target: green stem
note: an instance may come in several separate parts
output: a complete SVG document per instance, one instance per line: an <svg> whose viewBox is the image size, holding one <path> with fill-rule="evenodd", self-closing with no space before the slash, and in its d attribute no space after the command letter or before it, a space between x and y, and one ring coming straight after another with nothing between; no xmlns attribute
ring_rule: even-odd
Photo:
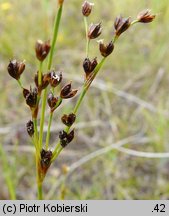
<svg viewBox="0 0 169 216"><path fill-rule="evenodd" d="M89 52L89 48L90 40L88 36L88 23L87 18L85 15L84 17L85 30L86 34L86 57L88 57Z"/></svg>
<svg viewBox="0 0 169 216"><path fill-rule="evenodd" d="M58 31L59 29L60 23L62 12L62 5L59 6L61 7L59 7L57 15L55 19L53 35L51 47L49 55L48 67L47 65L48 70L52 69L51 68L52 63L53 59L54 50L58 35ZM42 147L43 135L44 122L45 112L47 96L47 87L44 91L42 101L42 108L41 115L40 126L39 143L40 148Z"/></svg>
<svg viewBox="0 0 169 216"><path fill-rule="evenodd" d="M11 201L12 200L16 200L16 196L14 182L12 176L12 170L8 163L7 159L7 155L4 150L1 144L0 146L0 154L2 161L3 171L2 175L3 174L7 185Z"/></svg>
<svg viewBox="0 0 169 216"><path fill-rule="evenodd" d="M47 92L47 88L46 88L43 93L42 106L41 116L40 123L39 139L39 148L41 149L42 148L43 134L44 123L45 117L45 112L46 104Z"/></svg>
<svg viewBox="0 0 169 216"><path fill-rule="evenodd" d="M22 84L20 80L21 79L17 80L18 83L21 88L23 88Z"/></svg>
<svg viewBox="0 0 169 216"><path fill-rule="evenodd" d="M38 148L39 150L38 141L38 135L37 122L37 118L33 118L34 132L34 143L37 151Z"/></svg>
<svg viewBox="0 0 169 216"><path fill-rule="evenodd" d="M42 184L43 183L38 183L38 200L42 200L43 198Z"/></svg>
<svg viewBox="0 0 169 216"><path fill-rule="evenodd" d="M135 20L133 20L130 25L131 26L139 22L137 19Z"/></svg>
<svg viewBox="0 0 169 216"><path fill-rule="evenodd" d="M53 112L50 112L49 120L48 125L48 127L46 139L46 150L48 150L50 137L50 130L53 116Z"/></svg>
<svg viewBox="0 0 169 216"><path fill-rule="evenodd" d="M40 159L37 149L36 151L36 171L37 185L37 196L38 200L42 200L43 198L42 184L41 175Z"/></svg>
<svg viewBox="0 0 169 216"><path fill-rule="evenodd" d="M76 114L78 110L85 95L87 91L87 89L85 87L84 85L81 93L76 104L74 108L73 113Z"/></svg>
<svg viewBox="0 0 169 216"><path fill-rule="evenodd" d="M53 59L54 50L58 35L58 34L60 23L62 12L62 5L59 6L61 7L59 7L57 15L55 19L54 28L52 41L51 48L49 55L48 68L49 71L51 68L52 63Z"/></svg>
<svg viewBox="0 0 169 216"><path fill-rule="evenodd" d="M42 70L43 62L41 61L40 60L39 65L38 78L38 85L41 86L42 82Z"/></svg>

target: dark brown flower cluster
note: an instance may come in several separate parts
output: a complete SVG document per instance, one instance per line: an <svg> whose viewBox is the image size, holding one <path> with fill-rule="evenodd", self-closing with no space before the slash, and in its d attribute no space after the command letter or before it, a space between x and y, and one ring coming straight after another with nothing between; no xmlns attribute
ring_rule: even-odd
<svg viewBox="0 0 169 216"><path fill-rule="evenodd" d="M52 155L52 151L48 150L46 150L42 149L41 152L41 158L40 162L41 172L41 179L42 181L45 176L47 172L47 171L49 168L51 164Z"/></svg>
<svg viewBox="0 0 169 216"><path fill-rule="evenodd" d="M72 88L72 83L71 81L63 85L63 77L61 71L52 70L44 71L44 62L48 57L49 63L53 56L54 44L52 39L52 48L49 40L45 41L39 40L35 43L35 54L39 64L39 68L34 75L34 84L27 88L23 85L20 79L25 69L25 63L15 60L17 59L10 60L7 69L10 76L17 80L22 90L25 102L29 107L31 111L32 119L28 121L26 125L27 132L31 138L32 137L37 151L39 151L37 155L38 160L37 161L38 167L41 171L41 179L42 181L51 163L60 152L59 151L66 147L74 138L74 129L70 130L76 119L76 114L83 98L95 77L102 66L105 60L114 50L115 43L119 36L128 30L134 23L149 23L153 21L155 17L148 9L140 12L135 20L133 20L129 17L125 18L121 16L116 17L113 27L113 31L114 33L109 40L105 44L103 39L98 41L100 54L103 59L99 62L97 57L89 57L89 43L98 38L102 33L102 22L92 23L88 26L88 17L92 14L94 4L84 0L82 7L82 14L84 18L86 30L86 55L83 61L83 69L85 73L85 79L82 92L75 106L74 111L64 115L60 118L65 128L60 131L58 136L59 142L54 151L53 152L48 148L50 133L50 128L54 111L60 106L63 100L73 98L77 93L77 89ZM50 111L46 141L46 149L43 148L43 130L46 104L48 104L48 108ZM40 126L40 130L38 132L37 121L39 110L42 111ZM58 16L57 18L60 19L61 11L64 0L58 0L59 7ZM42 103L42 108L40 109L39 108ZM43 97L42 102L41 101L42 95ZM47 67L51 69L51 66ZM56 22L56 24L60 24Z"/></svg>
<svg viewBox="0 0 169 216"><path fill-rule="evenodd" d="M42 95L42 91L48 87L51 89L47 97L47 103L52 114L56 109L62 102L62 100L67 99L73 98L76 94L78 90L76 89L72 89L72 82L62 85L62 71L58 71L52 70L46 73L42 73L41 78L41 82L39 82L39 70L34 76L34 83L35 83L34 87L30 87L29 89L25 88L21 85L26 104L30 107L31 112L32 116L32 120L27 122L26 127L28 133L32 138L35 134L35 130L33 120L37 118L40 104L40 100ZM14 59L10 61L7 68L9 75L21 83L20 78L25 69L25 62L20 62ZM45 42L38 40L35 45L35 51L37 59L42 62L46 59L50 51L50 45L49 41ZM62 140L61 142L64 147L73 140L74 131L69 134L64 133L58 137ZM74 123L76 116L72 113L69 115L65 115L62 117L62 121L65 125L70 126ZM41 154L42 160L42 166L44 167L50 158L51 152L46 152L43 149ZM56 87L60 87L60 92L56 97L54 94L54 90Z"/></svg>
<svg viewBox="0 0 169 216"><path fill-rule="evenodd" d="M113 52L114 48L114 44L117 38L123 33L133 24L138 22L147 23L154 21L155 15L151 14L150 10L147 9L139 13L136 20L132 21L130 17L125 18L120 15L121 16L116 17L115 21L114 22L114 28L113 26L114 32L114 39L109 42L105 44L103 40L99 40L99 46L100 54L105 58L107 57ZM97 71L96 67L98 63L97 64L97 59L96 57L92 60L89 59L87 54L87 56L83 62L83 68L86 75L86 80L90 80L90 84L92 81L93 78L94 80L94 75ZM100 21L99 23L95 24L90 24L87 35L89 41L97 38L101 35L102 31L102 25ZM82 13L85 18L86 18L91 14L93 6L93 3L87 2L89 1L85 1L82 5Z"/></svg>

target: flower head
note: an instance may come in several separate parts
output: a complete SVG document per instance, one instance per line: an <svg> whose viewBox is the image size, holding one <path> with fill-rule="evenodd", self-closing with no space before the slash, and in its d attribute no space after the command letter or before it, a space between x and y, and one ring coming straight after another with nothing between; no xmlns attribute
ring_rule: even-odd
<svg viewBox="0 0 169 216"><path fill-rule="evenodd" d="M71 98L75 96L78 90L76 89L72 89L71 86L71 82L68 83L61 89L60 96L62 99L67 99Z"/></svg>
<svg viewBox="0 0 169 216"><path fill-rule="evenodd" d="M24 89L23 90L23 95L26 101L27 105L31 108L35 108L37 104L37 97L38 93L37 88L33 88L33 90L30 86L30 90Z"/></svg>
<svg viewBox="0 0 169 216"><path fill-rule="evenodd" d="M103 57L106 57L112 53L114 49L114 43L113 45L112 40L110 43L106 44L103 43L103 40L102 40L100 41L99 42L99 46L100 52Z"/></svg>
<svg viewBox="0 0 169 216"><path fill-rule="evenodd" d="M64 125L65 124L66 126L70 126L68 127L73 126L71 125L75 122L76 118L76 115L73 113L71 113L67 115L65 114L63 115L61 119Z"/></svg>
<svg viewBox="0 0 169 216"><path fill-rule="evenodd" d="M84 71L86 74L86 78L88 78L88 77L94 70L98 63L97 62L97 58L95 58L92 60L88 59L90 58L85 58L83 62L83 67Z"/></svg>
<svg viewBox="0 0 169 216"><path fill-rule="evenodd" d="M35 45L36 56L38 60L42 62L47 56L50 50L50 46L51 48L49 41L44 42L41 40L37 40L37 41Z"/></svg>
<svg viewBox="0 0 169 216"><path fill-rule="evenodd" d="M87 17L89 16L92 10L92 8L94 4L87 1L84 1L83 5L82 6L82 14Z"/></svg>
<svg viewBox="0 0 169 216"><path fill-rule="evenodd" d="M74 130L73 130L69 133L68 133L63 130L64 131L60 131L59 133L60 143L63 148L65 147L73 140L74 136Z"/></svg>
<svg viewBox="0 0 169 216"><path fill-rule="evenodd" d="M118 37L119 36L124 32L130 27L131 22L130 18L124 18L121 16L120 16L116 18L114 23L115 33Z"/></svg>
<svg viewBox="0 0 169 216"><path fill-rule="evenodd" d="M144 23L148 23L153 21L155 19L156 15L152 14L151 15L151 10L147 9L142 11L138 14L137 18L138 22Z"/></svg>
<svg viewBox="0 0 169 216"><path fill-rule="evenodd" d="M55 71L51 71L50 73L50 77L49 82L52 87L56 87L61 83L62 79L62 73L60 72L58 76Z"/></svg>
<svg viewBox="0 0 169 216"><path fill-rule="evenodd" d="M89 28L88 35L89 39L94 39L98 37L101 33L102 32L101 23L95 24L92 23Z"/></svg>
<svg viewBox="0 0 169 216"><path fill-rule="evenodd" d="M31 138L34 134L34 126L32 121L30 121L32 120L28 121L26 125L27 131L30 137L31 135Z"/></svg>
<svg viewBox="0 0 169 216"><path fill-rule="evenodd" d="M7 69L10 76L17 80L19 80L21 75L25 69L25 65L24 62L18 62L18 61L14 59L13 61L12 59L8 65Z"/></svg>

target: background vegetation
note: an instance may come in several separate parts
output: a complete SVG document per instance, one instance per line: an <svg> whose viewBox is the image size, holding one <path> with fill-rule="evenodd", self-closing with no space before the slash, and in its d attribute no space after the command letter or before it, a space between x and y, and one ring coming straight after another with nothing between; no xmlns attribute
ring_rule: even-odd
<svg viewBox="0 0 169 216"><path fill-rule="evenodd" d="M57 199L65 197L65 199L169 199L169 158L152 158L154 154L148 155L143 152L169 152L169 102L168 97L169 69L168 60L169 54L168 43L169 27L168 23L169 17L169 7L168 0L126 0L110 1L93 0L95 6L90 19L92 23L103 21L103 33L100 38L111 39L113 22L116 16L120 14L127 16L136 17L137 13L143 9L150 8L158 15L154 22L148 25L138 24L121 36L116 45L115 49L92 86L84 101L79 113L75 139L65 150L51 168L45 181L45 192L44 196L48 199ZM5 179L12 179L12 183L16 188L16 199L35 199L36 195L35 173L33 147L25 129L25 124L30 118L29 108L25 105L20 89L15 81L9 77L6 70L9 59L15 58L19 60L26 60L27 67L22 78L24 85L28 88L28 83L33 82L32 74L37 70L34 48L35 40L40 39L45 40L50 38L53 21L57 8L57 0L17 0L0 0L0 143L2 147L0 151L0 199L10 199ZM74 86L80 88L84 76L82 67L82 63L85 56L85 33L81 8L82 0L65 0L62 22L57 47L58 51L55 56L54 68L63 71L64 79L73 80ZM55 114L55 118L52 128L52 137L51 148L57 140L58 131L63 128L58 121L62 114L72 107L76 99L60 107L59 112ZM98 45L95 40L91 46L91 57L99 56ZM101 153L96 150L105 148ZM65 175L65 169L71 170ZM112 144L117 144L115 150ZM125 151L130 148L135 151ZM8 160L4 159L6 154ZM114 149L106 148L108 146Z"/></svg>

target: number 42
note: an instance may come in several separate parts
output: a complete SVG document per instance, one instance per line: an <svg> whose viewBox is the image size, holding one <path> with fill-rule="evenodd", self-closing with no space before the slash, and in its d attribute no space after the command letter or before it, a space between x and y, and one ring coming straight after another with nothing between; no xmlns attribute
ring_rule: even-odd
<svg viewBox="0 0 169 216"><path fill-rule="evenodd" d="M154 208L153 213L154 211L159 212L165 212L165 204L156 204L156 206Z"/></svg>

